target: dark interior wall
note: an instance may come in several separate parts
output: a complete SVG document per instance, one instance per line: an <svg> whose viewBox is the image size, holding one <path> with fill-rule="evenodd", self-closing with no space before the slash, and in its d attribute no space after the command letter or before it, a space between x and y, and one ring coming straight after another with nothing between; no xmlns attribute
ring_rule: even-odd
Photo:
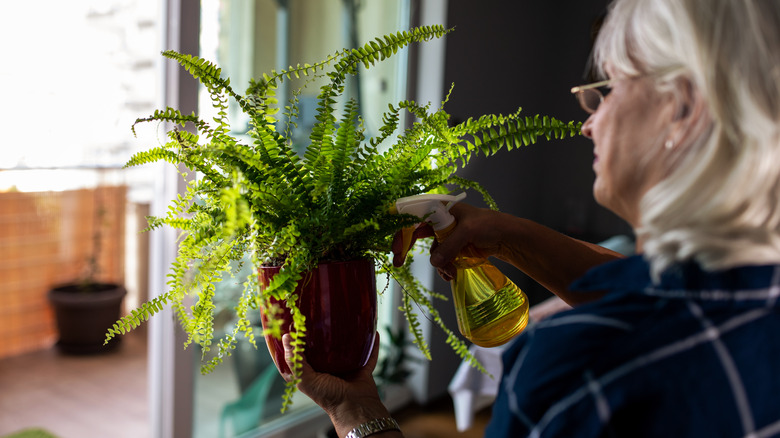
<svg viewBox="0 0 780 438"><path fill-rule="evenodd" d="M524 115L546 114L564 120L584 121L586 117L569 90L572 86L588 82L584 75L591 44L591 29L594 22L606 8L607 0L579 0L575 1L537 0L498 1L448 0L448 26L456 29L446 37L445 86L456 85L446 108L456 122L487 113L513 113L522 105ZM502 211L530 219L572 236L595 242L616 234L631 234L629 226L593 201L592 143L588 138L578 137L573 139L546 141L508 152L502 151L491 157L474 159L460 175L483 184L493 196ZM544 290L511 267L499 267L526 291L533 303L548 295ZM468 202L480 206L479 194L469 194Z"/></svg>
<svg viewBox="0 0 780 438"><path fill-rule="evenodd" d="M446 109L456 122L489 113L513 113L522 105L524 115L546 114L565 121L584 121L587 117L569 91L572 87L590 81L583 76L590 52L592 24L605 10L608 0L446 0L448 13L445 25L456 29L446 37L444 94L453 82L455 87ZM475 157L459 175L480 183L491 193L502 211L530 219L571 236L594 242L619 234L631 234L631 229L625 222L595 203L592 196L593 172L593 145L586 137L545 141L513 151L502 151L491 157ZM460 361L447 344L444 332L433 328L429 340L434 362L426 382L429 401L443 395ZM550 296L548 292L516 269L498 261L493 262L527 293L532 304ZM409 97L415 100L418 96L416 78L418 47L412 44L410 51ZM437 308L446 325L453 329L457 327L453 305L442 301ZM420 24L422 0L411 0L412 23ZM447 295L450 286L435 274L433 290ZM479 194L472 191L466 201L474 205L483 205Z"/></svg>

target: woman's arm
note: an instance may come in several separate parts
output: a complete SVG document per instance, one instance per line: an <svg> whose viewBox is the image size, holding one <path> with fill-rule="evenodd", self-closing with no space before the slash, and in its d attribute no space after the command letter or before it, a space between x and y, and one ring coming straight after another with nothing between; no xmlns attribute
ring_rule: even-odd
<svg viewBox="0 0 780 438"><path fill-rule="evenodd" d="M478 208L464 204L456 204L450 211L456 217L458 224L444 242L434 245L431 255L431 264L436 267L445 279L451 279L455 274L455 268L452 264L452 260L462 249L467 248L483 257L493 256L510 263L525 273L569 304L573 306L599 298L604 294L600 292L586 293L579 292L573 293L569 290L569 285L591 268L617 258L622 258L620 254L597 245L572 238L532 221L516 217L509 214Z"/></svg>

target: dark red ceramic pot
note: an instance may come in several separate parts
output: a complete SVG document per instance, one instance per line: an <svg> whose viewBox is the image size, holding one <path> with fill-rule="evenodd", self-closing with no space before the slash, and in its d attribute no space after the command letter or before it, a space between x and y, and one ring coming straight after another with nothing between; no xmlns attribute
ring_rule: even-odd
<svg viewBox="0 0 780 438"><path fill-rule="evenodd" d="M374 264L368 259L359 261L322 263L314 270L304 275L296 290L299 299L297 304L306 319L306 337L305 356L310 365L317 371L339 375L354 371L365 365L372 351L377 323L377 297ZM274 362L281 373L290 373L284 357L282 341L268 334L266 342ZM280 317L284 319L281 332L286 333L292 329L292 317L283 301L271 301L282 309ZM260 267L259 272L259 281L261 288L266 287L274 275L279 271L280 267ZM263 328L268 328L265 312L262 313Z"/></svg>

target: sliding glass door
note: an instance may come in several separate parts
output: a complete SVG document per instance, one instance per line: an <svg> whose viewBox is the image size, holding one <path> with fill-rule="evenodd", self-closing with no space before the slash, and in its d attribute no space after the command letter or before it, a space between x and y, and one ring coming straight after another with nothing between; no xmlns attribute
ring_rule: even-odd
<svg viewBox="0 0 780 438"><path fill-rule="evenodd" d="M292 65L315 62L342 48L359 46L378 36L409 28L412 4L416 12L416 24L446 24L447 0L165 0L162 17L166 25L163 48L201 56L218 64L231 79L231 85L240 93L251 78ZM184 337L170 311L150 320L150 398L154 438L203 437L319 437L330 426L327 417L304 396L298 395L289 411L281 416L279 410L283 384L262 342L257 350L245 342L239 344L234 354L209 375L198 372L202 353L192 348L182 349ZM407 68L408 55L403 53L360 73L348 86L348 96L360 102L367 137L375 134L387 105L407 98L407 79L415 80L417 93L412 99L437 105L443 98L444 41L433 41L420 46L415 59L416 69ZM207 94L177 65L166 61L163 72L165 96L163 105L177 108L185 113L196 112L207 121L211 117ZM408 384L386 400L390 406L400 406L412 397L423 403L446 392L447 378L439 361L435 374L429 361L412 361L409 365L413 373ZM150 267L151 292L165 289L167 270L176 252L176 235L172 230L157 231L151 236ZM300 116L296 126L290 125L296 146L301 153L305 150L309 130L313 124L316 96L319 88L316 77L308 89L297 95ZM401 295L392 287L386 287L387 278L378 278L378 288L384 292L380 297L379 329L390 327L394 330L406 323L397 311ZM170 199L183 189L180 175L169 166L157 179L151 214L164 214ZM229 324L239 285L229 278L220 285L215 316L217 327ZM441 357L450 350L444 340L431 335L431 323L424 314L420 318L426 338L430 337L434 357ZM412 269L426 287L433 287L434 273L427 261L420 259ZM240 136L248 130L247 120L237 111L228 113L233 134ZM303 82L289 81L278 92L282 105ZM408 352L412 357L420 357L413 346Z"/></svg>
<svg viewBox="0 0 780 438"><path fill-rule="evenodd" d="M408 28L408 0L202 0L199 43L201 56L218 64L236 90L245 90L251 78L292 65L316 62L342 48L359 46L378 36ZM326 429L329 423L321 411L306 397L297 393L289 412L280 414L284 385L260 337L257 349L242 339L234 353L211 374L202 375L193 363L193 436L197 438L275 436L316 436L317 431ZM406 98L406 54L402 53L368 70L363 69L349 85L347 95L360 103L368 137L377 133L381 115L388 104ZM299 104L299 120L279 129L291 129L296 147L301 153L305 150L310 129L315 122L316 99L323 77L284 81L278 99L284 104L295 94ZM233 311L242 288L237 282L248 275L247 271L221 283L217 291L216 328L230 325ZM248 121L234 104L228 114L233 133L239 135L249 130ZM199 113L204 120L211 120L209 94L201 87L198 102ZM380 327L389 324L394 307L388 292L380 301L384 306ZM314 81L298 94L297 90L307 81ZM200 362L201 352L195 352L193 362Z"/></svg>

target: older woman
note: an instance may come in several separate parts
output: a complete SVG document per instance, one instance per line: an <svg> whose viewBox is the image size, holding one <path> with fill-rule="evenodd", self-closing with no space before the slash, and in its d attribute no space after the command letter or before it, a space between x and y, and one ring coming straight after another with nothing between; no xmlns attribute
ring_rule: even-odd
<svg viewBox="0 0 780 438"><path fill-rule="evenodd" d="M459 221L455 232L432 252L431 261L445 278L453 275L452 258L465 247L509 261L575 307L530 326L505 354L505 371L486 437L542 436L780 437L780 134L780 3L776 0L615 0L593 49L595 65L606 80L572 89L589 116L581 131L594 141L594 198L629 222L636 231L638 255L620 260L616 254L562 235L526 220L464 205L452 209ZM380 401L370 375L375 359L350 381L304 369L300 388L330 414L340 436L401 436Z"/></svg>

